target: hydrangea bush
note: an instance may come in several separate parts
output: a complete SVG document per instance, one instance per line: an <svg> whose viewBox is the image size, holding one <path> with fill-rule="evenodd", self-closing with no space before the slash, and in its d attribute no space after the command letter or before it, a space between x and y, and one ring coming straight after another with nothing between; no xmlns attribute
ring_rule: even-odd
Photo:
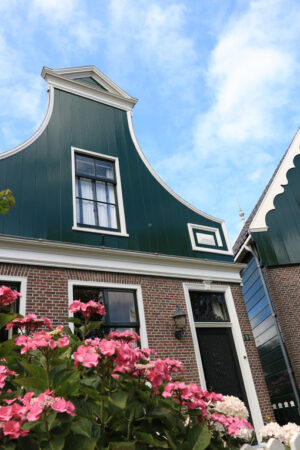
<svg viewBox="0 0 300 450"><path fill-rule="evenodd" d="M288 423L282 426L275 422L269 422L260 430L258 434L260 438L263 442L268 442L269 439L274 438L284 444L285 448L290 449L290 443L292 439L295 435L300 434L300 426L294 423Z"/></svg>
<svg viewBox="0 0 300 450"><path fill-rule="evenodd" d="M238 399L203 390L194 383L185 383L183 379L183 367L179 361L167 358L161 360L154 350L139 347L139 335L128 330L122 332L112 331L104 338L90 338L101 325L100 321L92 321L94 314L105 315L104 305L91 301L85 304L76 299L69 309L82 317L67 319L75 325L75 333L67 326L59 326L53 330L50 319L30 314L25 317L10 313L11 305L20 294L2 285L0 289L0 326L13 331L14 337L0 344L0 448L11 449L91 450L96 449L126 450L163 449L174 449L193 450L229 448L233 450L239 449L244 442L251 440L253 429L247 420L248 413L243 403Z"/></svg>

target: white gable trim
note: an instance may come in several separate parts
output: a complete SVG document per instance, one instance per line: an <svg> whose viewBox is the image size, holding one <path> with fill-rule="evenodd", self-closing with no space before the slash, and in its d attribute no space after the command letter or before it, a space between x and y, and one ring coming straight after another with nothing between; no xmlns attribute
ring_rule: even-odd
<svg viewBox="0 0 300 450"><path fill-rule="evenodd" d="M275 209L274 202L275 197L285 191L283 186L288 184L287 175L289 170L295 167L294 162L295 157L300 154L300 127L290 145L288 150L282 161L280 166L271 184L250 225L249 230L251 232L259 232L268 230L266 223L266 216L269 211Z"/></svg>
<svg viewBox="0 0 300 450"><path fill-rule="evenodd" d="M59 69L57 71L44 67L42 73L43 78L45 79L49 86L98 102L120 109L127 111L132 109L138 100L130 96L119 88L120 93L116 88L111 88L112 84L115 86L111 81L108 92L99 90L91 86L86 85L79 82L74 79L67 78L59 74ZM107 80L97 79L104 87L108 86ZM80 69L75 74L75 69L72 73L72 77L80 75Z"/></svg>
<svg viewBox="0 0 300 450"><path fill-rule="evenodd" d="M90 77L100 84L111 93L114 94L119 95L125 98L129 99L133 99L128 93L123 90L103 73L98 69L94 66L83 66L79 67L75 67L59 69L51 69L44 67L42 74L43 77L47 70L50 70L58 75L65 76L70 79L82 78L86 77Z"/></svg>
<svg viewBox="0 0 300 450"><path fill-rule="evenodd" d="M188 208L200 215L208 219L221 224L224 235L226 242L228 248L229 254L232 254L232 250L231 246L227 232L224 220L213 217L198 209L193 206L187 202L183 199L170 188L160 177L155 171L150 164L146 158L139 144L135 134L132 118L132 112L128 110L127 115L129 129L132 140L137 151L143 162L155 179L174 197Z"/></svg>
<svg viewBox="0 0 300 450"><path fill-rule="evenodd" d="M48 89L48 105L46 114L40 126L34 134L24 142L17 146L0 154L0 160L11 156L23 150L33 143L34 141L38 139L48 125L49 122L52 115L53 108L54 104L54 91L53 87L50 86Z"/></svg>

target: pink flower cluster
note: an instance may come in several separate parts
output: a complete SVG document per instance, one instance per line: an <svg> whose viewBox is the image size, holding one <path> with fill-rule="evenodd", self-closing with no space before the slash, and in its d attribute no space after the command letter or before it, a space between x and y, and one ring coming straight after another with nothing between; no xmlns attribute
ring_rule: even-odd
<svg viewBox="0 0 300 450"><path fill-rule="evenodd" d="M92 300L86 303L84 303L79 300L75 300L70 306L68 309L72 312L75 313L80 313L85 317L89 317L94 314L104 315L106 314L105 309L105 307L100 303L98 303Z"/></svg>
<svg viewBox="0 0 300 450"><path fill-rule="evenodd" d="M97 367L100 359L104 358L111 357L115 366L112 375L114 378L118 378L120 373L127 373L137 377L145 377L147 381L150 381L153 388L158 389L161 384L166 380L171 381L173 372L183 372L182 364L178 361L167 358L164 360L159 359L149 362L148 360L151 354L155 354L156 352L146 348L142 349L133 346L133 343L140 339L136 332L131 333L129 330L122 332L111 332L106 339L100 339L98 338L85 340L84 345L80 345L73 354L75 362L75 366L82 365L89 368L93 367Z"/></svg>
<svg viewBox="0 0 300 450"><path fill-rule="evenodd" d="M21 354L25 354L27 352L31 350L35 350L43 348L49 348L53 350L57 347L67 347L69 344L69 338L66 336L62 337L55 341L52 334L45 331L40 331L42 332L37 332L30 336L21 335L15 339L15 344L18 346L23 347L21 350Z"/></svg>
<svg viewBox="0 0 300 450"><path fill-rule="evenodd" d="M26 328L27 333L28 332L33 331L39 328L45 327L49 329L47 330L52 330L52 326L51 321L49 318L45 317L37 318L38 317L34 314L28 314L26 317L22 318L17 318L8 323L5 330L9 330L14 327L19 328Z"/></svg>
<svg viewBox="0 0 300 450"><path fill-rule="evenodd" d="M13 290L8 287L3 285L3 286L0 287L0 306L7 306L15 302L15 300L19 297L21 297L21 294L15 290Z"/></svg>
<svg viewBox="0 0 300 450"><path fill-rule="evenodd" d="M176 398L178 402L186 406L191 410L199 408L202 410L202 417L208 417L209 412L209 408L212 402L213 403L224 400L222 394L217 394L213 392L209 393L209 392L201 389L200 387L193 383L191 383L188 385L183 382L176 381L167 383L162 394L164 398L172 397Z"/></svg>
<svg viewBox="0 0 300 450"><path fill-rule="evenodd" d="M225 432L234 437L239 438L246 440L250 439L252 434L253 428L249 422L244 418L241 419L235 416L228 417L223 414L217 413L219 412L215 412L209 415L209 419L210 423L214 426L215 429L222 433L226 433Z"/></svg>
<svg viewBox="0 0 300 450"><path fill-rule="evenodd" d="M18 376L18 374L16 372L12 371L9 369L4 365L0 365L0 388L3 388L5 385L5 381L8 375L11 375ZM1 360L4 361L6 360Z"/></svg>
<svg viewBox="0 0 300 450"><path fill-rule="evenodd" d="M26 393L23 398L19 397L9 400L4 400L8 406L0 406L0 427L4 435L9 437L11 439L17 439L22 436L26 436L29 432L29 430L24 430L20 428L25 421L32 422L38 420L43 412L47 413L51 409L60 413L66 413L72 416L75 416L75 408L72 402L66 400L62 397L55 397L52 391L48 390L36 397L34 397L35 393L31 392Z"/></svg>

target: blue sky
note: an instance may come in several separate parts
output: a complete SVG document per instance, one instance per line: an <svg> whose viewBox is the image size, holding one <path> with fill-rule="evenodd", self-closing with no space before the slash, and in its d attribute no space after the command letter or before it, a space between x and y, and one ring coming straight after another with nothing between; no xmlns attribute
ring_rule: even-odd
<svg viewBox="0 0 300 450"><path fill-rule="evenodd" d="M140 99L134 109L133 121L139 142L148 160L169 186L185 199L203 211L225 220L232 244L241 226L237 201L248 216L300 124L299 96L300 92L300 4L298 0L224 0L0 0L0 151L5 151L31 136L43 119L47 105L46 85L40 74L43 65L54 68L93 64L131 95Z"/></svg>

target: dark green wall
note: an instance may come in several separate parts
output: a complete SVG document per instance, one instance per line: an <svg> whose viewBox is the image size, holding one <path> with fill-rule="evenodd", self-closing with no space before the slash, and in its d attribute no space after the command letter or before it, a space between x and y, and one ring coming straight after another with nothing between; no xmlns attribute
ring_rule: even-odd
<svg viewBox="0 0 300 450"><path fill-rule="evenodd" d="M233 261L232 256L200 252L196 252L192 250L187 228L187 222L219 228L225 250L227 250L224 237L220 223L209 220L194 212L173 197L156 181L142 161L133 144L128 127L126 112L63 91L55 90L54 110L48 126L39 138L24 150L12 156L0 160L0 172L1 188L11 188L16 199L16 206L6 217L0 216L0 234L98 246L102 243L108 247L158 253L228 261ZM73 219L71 167L71 146L95 152L119 157L124 206L127 230L130 237L118 237L80 231L72 231Z"/></svg>
<svg viewBox="0 0 300 450"><path fill-rule="evenodd" d="M296 156L294 160L295 168L289 170L287 175L288 183L284 188L284 192L275 197L274 202L275 210L270 211L266 217L266 221L269 231L252 234L258 248L261 260L265 266L292 264L296 264L300 263L300 156Z"/></svg>

